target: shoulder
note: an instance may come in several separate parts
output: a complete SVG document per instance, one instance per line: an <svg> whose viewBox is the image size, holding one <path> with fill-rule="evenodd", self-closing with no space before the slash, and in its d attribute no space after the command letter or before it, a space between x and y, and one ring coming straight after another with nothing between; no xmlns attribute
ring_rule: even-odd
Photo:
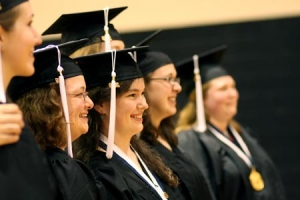
<svg viewBox="0 0 300 200"><path fill-rule="evenodd" d="M194 130L192 129L188 129L190 130L183 130L179 132L177 136L180 143L185 144L183 143L188 143L192 141L197 140L197 136Z"/></svg>

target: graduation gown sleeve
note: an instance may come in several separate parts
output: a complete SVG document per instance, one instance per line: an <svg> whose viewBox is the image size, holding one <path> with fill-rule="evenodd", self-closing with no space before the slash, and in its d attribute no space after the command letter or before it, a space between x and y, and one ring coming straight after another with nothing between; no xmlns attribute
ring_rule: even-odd
<svg viewBox="0 0 300 200"><path fill-rule="evenodd" d="M56 177L61 196L61 199L66 200L90 200L105 199L105 191L103 185L98 183L97 186L93 175L89 169L83 163L68 156L67 153L57 148L47 148L46 152L49 158L51 165Z"/></svg>
<svg viewBox="0 0 300 200"><path fill-rule="evenodd" d="M0 199L18 200L27 199L36 199L51 200L56 199L58 194L55 180L48 162L45 155L38 146L30 129L26 123L26 125L21 134L20 139L17 143L0 147L0 195Z"/></svg>

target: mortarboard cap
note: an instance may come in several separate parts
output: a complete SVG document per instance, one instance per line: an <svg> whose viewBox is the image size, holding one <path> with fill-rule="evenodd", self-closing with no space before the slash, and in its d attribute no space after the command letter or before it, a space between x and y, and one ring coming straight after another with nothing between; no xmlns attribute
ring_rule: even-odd
<svg viewBox="0 0 300 200"><path fill-rule="evenodd" d="M59 59L58 51L56 46L51 46L47 46L47 47L40 49L35 50L34 55L35 59L34 63L35 71L33 75L29 77L14 77L10 83L8 89L8 94L13 101L16 101L19 97L25 93L53 82L58 78L59 74L57 70L59 63L58 59ZM61 65L63 69L62 75L66 78L70 78L75 76L82 75L80 68L76 65L72 59L65 55L61 55ZM69 42L58 45L57 46L59 49L70 47L78 45L87 41L89 39L81 39L83 40L73 41Z"/></svg>
<svg viewBox="0 0 300 200"><path fill-rule="evenodd" d="M99 53L80 57L74 58L74 59L81 68L85 78L87 87L89 89L99 86L107 86L111 82L112 64L112 52L107 52L103 53ZM129 48L117 51L116 52L115 68L116 76L115 81L121 81L139 78L143 76L142 75L140 69L135 61L129 53L130 52L132 53L136 51L144 51L149 47L138 47L134 48Z"/></svg>
<svg viewBox="0 0 300 200"><path fill-rule="evenodd" d="M61 15L47 30L42 33L42 35L57 34L61 33L62 35L61 42L65 42L70 41L77 40L81 38L89 38L89 41L81 45L79 48L95 43L102 41L104 41L102 37L105 33L104 29L105 23L105 10L98 10L96 11L86 12L65 14ZM113 8L109 9L108 16L108 22L116 17L120 13L128 7L121 7ZM122 40L118 32L112 24L108 24L110 37L114 40ZM72 54L76 49L65 49L64 52L68 55Z"/></svg>
<svg viewBox="0 0 300 200"><path fill-rule="evenodd" d="M1 0L0 3L0 14L5 12L20 4L24 2L26 2L29 0Z"/></svg>
<svg viewBox="0 0 300 200"><path fill-rule="evenodd" d="M169 64L173 63L169 56L165 54L162 52L151 51L147 51L138 54L137 59L139 66L143 75L144 76L145 76L151 72L152 72L159 68L168 64Z"/></svg>
<svg viewBox="0 0 300 200"><path fill-rule="evenodd" d="M159 34L162 32L162 29L160 29L154 32L150 35L141 41L136 44L135 46L137 47L142 46L146 46L146 45L148 46L151 41Z"/></svg>
<svg viewBox="0 0 300 200"><path fill-rule="evenodd" d="M165 65L173 63L169 57L169 56L165 54L162 52L155 51L151 51L147 50L149 51L142 52L137 55L137 61L143 75L144 76L145 76L151 72L155 71L156 69ZM138 43L137 43L136 47L144 45L149 45L149 43L163 30L157 30L147 37Z"/></svg>
<svg viewBox="0 0 300 200"><path fill-rule="evenodd" d="M224 53L226 49L226 45L222 45L207 51L203 53L198 54L198 62L202 84L203 84L213 79L221 76L228 75L228 73L221 65L221 61ZM181 83L184 91L188 94L194 89L194 62L193 57L191 57L176 63L176 68L178 76L179 77L181 78Z"/></svg>

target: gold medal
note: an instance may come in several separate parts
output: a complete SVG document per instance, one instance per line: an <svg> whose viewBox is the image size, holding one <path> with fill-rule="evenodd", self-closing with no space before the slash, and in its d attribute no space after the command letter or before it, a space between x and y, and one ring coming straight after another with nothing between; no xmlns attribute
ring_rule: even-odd
<svg viewBox="0 0 300 200"><path fill-rule="evenodd" d="M253 189L257 191L260 191L264 189L264 182L262 177L260 173L253 167L252 168L249 176L250 184L251 184Z"/></svg>

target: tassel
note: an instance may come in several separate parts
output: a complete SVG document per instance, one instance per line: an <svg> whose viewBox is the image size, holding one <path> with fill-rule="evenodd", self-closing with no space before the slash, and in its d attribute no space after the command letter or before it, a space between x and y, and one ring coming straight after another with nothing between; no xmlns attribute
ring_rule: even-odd
<svg viewBox="0 0 300 200"><path fill-rule="evenodd" d="M58 59L59 63L57 69L60 75L59 76L59 83L60 93L62 104L64 115L66 123L67 137L67 145L68 155L72 158L73 158L72 143L71 132L69 114L67 100L64 77L62 73L63 69L61 66L61 60L60 51L58 47L56 46L58 53Z"/></svg>
<svg viewBox="0 0 300 200"><path fill-rule="evenodd" d="M197 116L196 131L203 132L207 129L206 124L204 108L203 101L202 88L200 72L198 61L198 55L194 55L193 57L194 65L195 85L196 101L196 114Z"/></svg>
<svg viewBox="0 0 300 200"><path fill-rule="evenodd" d="M109 33L108 20L109 8L107 7L103 9L104 11L104 15L105 23L104 30L105 34L104 36L105 48L105 52L107 52L111 50L111 37Z"/></svg>
<svg viewBox="0 0 300 200"><path fill-rule="evenodd" d="M109 159L111 159L113 155L113 151L115 132L115 127L116 109L116 90L117 84L115 80L116 76L115 69L116 51L114 50L110 53L112 53L112 70L111 74L112 78L110 85L111 91L110 110L109 128L108 133L108 140L107 144L106 157Z"/></svg>

